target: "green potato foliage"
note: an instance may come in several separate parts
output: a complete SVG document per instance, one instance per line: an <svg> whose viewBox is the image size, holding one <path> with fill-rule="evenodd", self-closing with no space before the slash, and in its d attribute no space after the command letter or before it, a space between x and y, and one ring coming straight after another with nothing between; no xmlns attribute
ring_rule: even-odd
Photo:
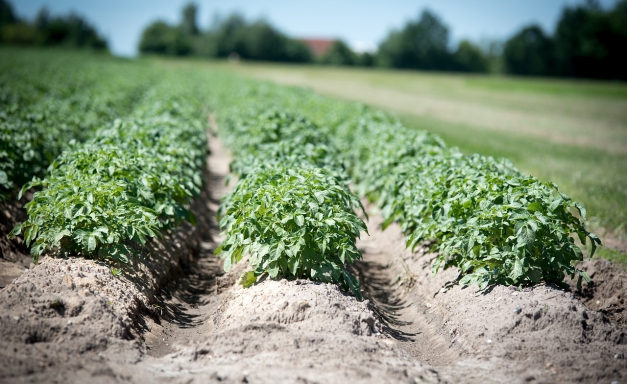
<svg viewBox="0 0 627 384"><path fill-rule="evenodd" d="M340 180L348 182L348 175L344 170L342 165L337 159L335 151L331 146L324 144L315 144L307 143L303 144L296 140L287 139L279 142L265 143L260 145L253 150L241 153L230 165L231 172L241 177L243 177L255 171L258 166L259 158L270 159L279 159L295 166L299 161L309 165L315 164L318 167L324 168Z"/></svg>
<svg viewBox="0 0 627 384"><path fill-rule="evenodd" d="M233 109L229 115L227 124L229 128L226 137L225 142L236 154L245 151L255 153L262 146L266 144L283 142L288 140L301 145L310 144L316 145L328 143L328 139L321 130L310 121L297 114L289 113L282 109L275 107L266 108L252 106L247 108Z"/></svg>
<svg viewBox="0 0 627 384"><path fill-rule="evenodd" d="M359 207L364 211L358 198L350 192L347 185L348 177L338 161L336 151L322 131L303 117L273 108L257 109L251 106L245 113L231 113L222 130L236 157L230 168L240 178L233 192L224 198L219 211L220 225L227 237L215 253L225 260L225 271L248 254L253 271L243 275L241 282L244 286L250 286L265 272L271 277L306 278L322 282L337 283L360 297L358 281L344 267L362 257L355 244L360 232L366 230L365 223L352 211Z"/></svg>
<svg viewBox="0 0 627 384"><path fill-rule="evenodd" d="M583 219L586 213L584 207L558 191L557 186L549 182L541 182L533 177L520 174L510 163L476 155L466 157L455 150L442 149L439 154L415 159L396 168L398 177L386 186L387 191L382 200L385 225L397 219L407 237L407 246L413 249L418 244L430 239L436 240L435 246L440 252L433 265L434 275L440 268L459 267L460 283L464 285L477 284L481 290L492 284L527 285L544 281L561 283L566 275L577 276L579 286L582 278L589 280L588 274L573 267L576 262L583 260L582 252L570 235L575 234L584 245L589 238L593 253L600 240L586 230L581 219L572 213L575 209Z"/></svg>
<svg viewBox="0 0 627 384"><path fill-rule="evenodd" d="M31 58L27 52L7 52L0 50L3 63L0 67L0 187L0 199L7 200L13 193L15 188L23 185L34 177L44 177L47 168L67 147L71 140L83 142L90 138L102 127L119 117L127 115L148 86L153 73L127 63L110 60L103 63L86 57L81 60L73 60L65 55L48 54L45 61L40 57Z"/></svg>
<svg viewBox="0 0 627 384"><path fill-rule="evenodd" d="M133 251L129 246L133 243L145 244L147 238L159 236L161 230L175 227L183 220L196 221L193 215L186 207L192 197L198 194L202 185L201 170L205 160L206 142L199 105L189 101L189 92L165 83L172 94L168 99L157 92L149 94L132 116L125 120L116 120L111 127L98 131L94 138L84 143L73 143L51 166L49 174L43 179L36 178L24 186L23 191L36 187L44 188L34 193L33 200L26 205L29 220L15 227L10 236L15 236L23 232L35 261L45 251L61 254L68 254L127 262Z"/></svg>
<svg viewBox="0 0 627 384"><path fill-rule="evenodd" d="M267 273L270 277L307 278L317 281L339 283L359 297L358 282L345 268L345 264L361 259L361 254L354 243L362 231L366 231L366 225L353 212L353 208L363 208L356 196L352 194L346 186L322 168L302 163L294 165L282 165L278 162L271 162L261 166L240 180L226 202L225 212L219 224L227 236L216 252L224 261L225 270L230 270L232 264L239 262L245 254L249 254L249 261L255 277ZM248 275L243 278L245 286L257 280Z"/></svg>
<svg viewBox="0 0 627 384"><path fill-rule="evenodd" d="M584 256L571 235L575 236L584 244L590 239L593 254L600 240L587 231L580 217L585 220L585 208L559 192L555 184L524 175L506 160L496 160L477 155L465 156L455 148L448 148L437 136L421 131L408 130L393 119L387 120L376 114L367 114L346 121L338 129L339 133L352 138L345 155L349 160L351 175L358 192L381 205L386 227L393 221L398 221L407 238L407 246L414 249L417 244L434 239L433 249L440 252L433 266L433 274L442 268L459 267L459 282L464 285L478 285L481 290L492 284L527 285L544 281L562 284L565 276L578 277L579 287L582 279L590 280L586 273L573 267Z"/></svg>
<svg viewBox="0 0 627 384"><path fill-rule="evenodd" d="M348 176L342 164L338 161L339 155L334 147L330 143L326 134L311 122L299 115L288 113L273 107L267 109L250 107L246 112L229 114L226 133L226 142L237 156L230 166L232 172L243 177L257 168L260 160L267 161L275 161L279 159L296 166L299 161L325 168L339 179L348 182Z"/></svg>
<svg viewBox="0 0 627 384"><path fill-rule="evenodd" d="M398 222L406 235L407 246L412 248L425 241L433 240L433 250L440 252L433 265L433 274L444 268L457 267L460 272L458 282L464 285L478 285L481 290L492 284L527 285L543 281L562 284L565 276L578 277L578 282L589 279L585 273L575 268L576 263L584 259L576 238L584 245L590 240L592 256L600 242L596 236L586 230L584 223L586 212L584 207L559 191L556 185L523 174L507 161L476 155L465 156L455 148L450 148L436 135L406 127L394 117L358 104L341 102L320 96L305 90L243 80L222 78L220 87L214 88L224 105L241 109L252 108L263 109L263 105L292 110L319 124L314 127L326 137L325 144L335 149L329 154L336 163L344 164L355 191L380 205L387 225L394 221ZM268 154L275 156L281 152L269 145ZM321 164L314 156L305 155L314 163ZM238 92L219 92L223 88L230 91L237 88ZM257 151L264 146L256 146L250 151Z"/></svg>

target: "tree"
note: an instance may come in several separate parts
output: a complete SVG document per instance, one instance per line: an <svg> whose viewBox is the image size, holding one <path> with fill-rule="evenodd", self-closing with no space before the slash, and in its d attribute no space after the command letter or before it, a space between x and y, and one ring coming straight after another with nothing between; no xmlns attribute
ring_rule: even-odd
<svg viewBox="0 0 627 384"><path fill-rule="evenodd" d="M285 50L285 62L306 63L311 62L313 59L312 54L309 48L303 42L292 39L288 39L286 43Z"/></svg>
<svg viewBox="0 0 627 384"><path fill-rule="evenodd" d="M34 24L35 28L36 28L40 31L44 31L48 29L50 24L50 18L51 20L50 14L47 7L43 6L38 12L35 19Z"/></svg>
<svg viewBox="0 0 627 384"><path fill-rule="evenodd" d="M2 41L11 44L57 46L76 48L87 48L101 50L107 50L107 42L89 22L81 16L73 13L66 16L51 17L46 7L41 8L33 23L19 20L14 14L11 5L4 0L0 0L0 25L2 29Z"/></svg>
<svg viewBox="0 0 627 384"><path fill-rule="evenodd" d="M489 63L487 58L479 47L467 40L463 40L459 45L454 55L455 62L457 63L457 70L468 72L488 72L489 68Z"/></svg>
<svg viewBox="0 0 627 384"><path fill-rule="evenodd" d="M503 54L503 58L505 69L508 73L520 75L547 76L553 73L553 46L550 38L546 36L542 29L537 25L531 25L524 28L505 43Z"/></svg>
<svg viewBox="0 0 627 384"><path fill-rule="evenodd" d="M18 20L14 13L12 5L8 2L4 0L0 0L0 28L4 26L16 23Z"/></svg>
<svg viewBox="0 0 627 384"><path fill-rule="evenodd" d="M280 61L283 57L287 38L281 34L266 22L262 20L260 20L244 28L240 32L241 45L244 51L238 52L241 57L254 60L273 61Z"/></svg>
<svg viewBox="0 0 627 384"><path fill-rule="evenodd" d="M590 1L584 5L573 7L567 7L563 11L557 26L555 36L555 54L558 73L565 76L604 78L618 78L627 79L627 63L624 52L627 45L627 2L623 1L618 2L613 10L606 12L595 1Z"/></svg>
<svg viewBox="0 0 627 384"><path fill-rule="evenodd" d="M244 59L271 61L300 62L311 62L311 54L308 49L303 43L290 39L263 19L249 24L240 14L233 14L223 20L216 20L212 29L206 33L202 40L203 47L200 47L200 51L207 52L209 56L220 57L227 57L233 53Z"/></svg>
<svg viewBox="0 0 627 384"><path fill-rule="evenodd" d="M223 58L235 54L242 59L272 61L297 62L311 62L311 54L308 49L303 43L290 39L263 19L249 24L240 14L235 13L224 19L216 16L212 25L208 31L200 31L196 23L197 9L196 4L190 3L183 9L182 20L179 26L172 26L162 21L152 22L142 33L139 46L140 52L167 55L186 55L190 54L207 57L216 57Z"/></svg>
<svg viewBox="0 0 627 384"><path fill-rule="evenodd" d="M155 21L148 26L142 33L139 45L139 50L141 53L168 54L169 50L169 42L171 31L171 27L166 23L162 21Z"/></svg>
<svg viewBox="0 0 627 384"><path fill-rule="evenodd" d="M341 40L335 40L329 49L321 59L321 63L339 66L342 65L347 66L351 66L356 64L357 60L356 54L350 49L346 43Z"/></svg>
<svg viewBox="0 0 627 384"><path fill-rule="evenodd" d="M162 21L155 21L144 30L140 39L139 50L142 53L169 55L179 56L188 54L192 50L180 28L171 26Z"/></svg>
<svg viewBox="0 0 627 384"><path fill-rule="evenodd" d="M45 45L59 45L82 48L107 49L107 43L105 39L99 36L98 32L83 18L76 14L72 13L64 17L55 17L50 20L48 27L44 30L39 32L43 34L43 41Z"/></svg>
<svg viewBox="0 0 627 384"><path fill-rule="evenodd" d="M504 41L487 39L480 42L481 49L487 61L488 65L488 71L491 73L505 73L503 59Z"/></svg>
<svg viewBox="0 0 627 384"><path fill-rule="evenodd" d="M627 80L627 55L625 55L625 47L627 47L627 0L622 0L617 3L612 11L608 15L609 23L612 35L608 42L610 69L611 77L623 80Z"/></svg>
<svg viewBox="0 0 627 384"><path fill-rule="evenodd" d="M364 52L357 55L357 65L365 67L370 67L374 66L375 62L375 56L373 53L369 52Z"/></svg>
<svg viewBox="0 0 627 384"><path fill-rule="evenodd" d="M448 28L443 24L437 16L428 10L424 10L418 20L409 23L400 31L393 31L379 47L378 65L400 68L412 68L428 70L449 70L454 68L452 56L448 50L449 36Z"/></svg>
<svg viewBox="0 0 627 384"><path fill-rule="evenodd" d="M595 67L608 53L603 45L599 44L597 40L600 34L602 11L596 4L588 3L587 5L564 9L556 29L555 37L557 66L560 74L566 76L589 76L598 71Z"/></svg>
<svg viewBox="0 0 627 384"><path fill-rule="evenodd" d="M189 36L195 36L199 34L199 29L197 23L197 6L193 3L189 3L184 7L183 12L183 16L181 25L181 29L183 34Z"/></svg>
<svg viewBox="0 0 627 384"><path fill-rule="evenodd" d="M30 25L18 19L14 12L11 4L4 0L0 0L0 41L4 43L20 45L33 45L37 39L37 31Z"/></svg>
<svg viewBox="0 0 627 384"><path fill-rule="evenodd" d="M242 15L236 13L231 15L226 19L220 22L216 27L215 34L216 54L217 57L225 57L234 52L241 54L236 51L241 51L244 49L238 41L242 34L241 32L246 28L247 24Z"/></svg>

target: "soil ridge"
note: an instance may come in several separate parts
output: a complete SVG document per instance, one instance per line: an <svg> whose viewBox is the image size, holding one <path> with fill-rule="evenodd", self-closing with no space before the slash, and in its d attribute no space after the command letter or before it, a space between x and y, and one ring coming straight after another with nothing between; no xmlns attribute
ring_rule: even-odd
<svg viewBox="0 0 627 384"><path fill-rule="evenodd" d="M624 306L620 301L625 293L618 288L624 287L624 273L605 261L586 262L583 266L592 272L599 271L595 276L600 291L610 296L608 300L595 302L599 310L593 308L577 294L549 284L542 284L521 290L515 287L496 286L479 293L476 288L446 284L456 279L457 271L452 268L431 276L431 266L435 257L426 243L415 252L404 249L404 238L398 225L392 225L382 232L381 227L383 220L379 214L372 212L368 224L371 237L362 239L358 244L363 251L364 261L358 265L368 295L396 305L392 313L398 323L389 325L397 332L422 332L410 340L399 340L400 345L415 358L430 364L444 377L454 382L476 383L493 382L627 382L627 333L621 321ZM605 315L614 312L614 321ZM374 290L370 289L373 280L376 284Z"/></svg>

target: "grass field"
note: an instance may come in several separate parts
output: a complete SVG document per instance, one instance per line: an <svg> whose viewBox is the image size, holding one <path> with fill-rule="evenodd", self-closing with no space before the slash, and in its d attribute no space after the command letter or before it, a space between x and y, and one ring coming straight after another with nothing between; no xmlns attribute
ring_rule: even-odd
<svg viewBox="0 0 627 384"><path fill-rule="evenodd" d="M608 258L625 258L627 236L627 85L622 83L515 78L487 76L415 72L241 63L236 64L215 63L211 64L249 76L285 84L309 87L322 94L360 102L396 113L410 126L440 134L451 145L457 146L467 153L476 153L509 158L521 170L545 180L552 180L560 186L561 191L584 203L588 209L588 223L605 241L608 248L601 252ZM621 255L610 249L623 251Z"/></svg>

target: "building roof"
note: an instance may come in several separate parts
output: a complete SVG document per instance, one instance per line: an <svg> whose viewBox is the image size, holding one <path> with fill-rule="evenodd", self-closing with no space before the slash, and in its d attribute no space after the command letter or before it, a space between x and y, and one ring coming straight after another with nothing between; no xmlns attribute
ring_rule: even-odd
<svg viewBox="0 0 627 384"><path fill-rule="evenodd" d="M329 39L309 38L311 39L301 39L299 40L306 44L315 56L321 56L325 54L330 48L334 41L335 40Z"/></svg>

